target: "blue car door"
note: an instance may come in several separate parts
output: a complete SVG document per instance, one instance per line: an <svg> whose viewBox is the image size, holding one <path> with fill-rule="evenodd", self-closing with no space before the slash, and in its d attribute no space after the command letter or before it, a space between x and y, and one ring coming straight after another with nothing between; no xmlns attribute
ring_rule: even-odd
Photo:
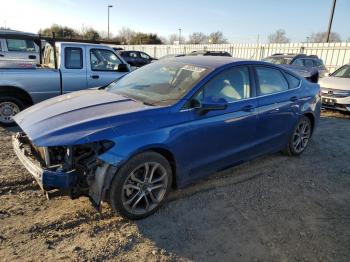
<svg viewBox="0 0 350 262"><path fill-rule="evenodd" d="M189 133L182 143L192 150L186 150L181 157L188 163L187 170L189 174L189 180L205 175L230 166L243 160L248 158L253 154L256 134L257 112L257 102L255 97L254 99L253 85L250 80L250 71L248 67L239 66L227 69L213 77L195 96L194 99L200 102L209 97L216 99L225 99L227 102L227 109L209 111L203 115L198 114L198 110L194 108L187 109L184 113L189 114L192 121L188 124L192 126Z"/></svg>
<svg viewBox="0 0 350 262"><path fill-rule="evenodd" d="M272 152L280 149L287 144L290 133L298 121L299 93L300 80L297 78L275 67L261 66L256 66L256 75L257 95L259 118L257 126L257 138L259 141L259 145L257 148L261 153Z"/></svg>

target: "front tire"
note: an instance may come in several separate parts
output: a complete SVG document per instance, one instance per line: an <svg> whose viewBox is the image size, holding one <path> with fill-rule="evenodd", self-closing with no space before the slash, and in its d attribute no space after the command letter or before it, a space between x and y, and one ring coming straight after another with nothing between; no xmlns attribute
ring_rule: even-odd
<svg viewBox="0 0 350 262"><path fill-rule="evenodd" d="M150 151L136 155L126 162L115 175L110 190L110 204L114 212L132 220L144 218L156 212L164 202L171 188L172 182L172 170L170 164L163 156L155 152Z"/></svg>
<svg viewBox="0 0 350 262"><path fill-rule="evenodd" d="M6 97L0 97L0 125L7 127L14 126L17 124L15 122L12 118L18 113L25 108L25 107L22 101L16 98L12 97L8 97L4 96Z"/></svg>
<svg viewBox="0 0 350 262"><path fill-rule="evenodd" d="M305 116L302 116L294 129L292 134L289 139L288 143L284 151L287 155L296 156L300 155L304 152L308 145L311 137L312 131L312 126L311 122L309 118Z"/></svg>

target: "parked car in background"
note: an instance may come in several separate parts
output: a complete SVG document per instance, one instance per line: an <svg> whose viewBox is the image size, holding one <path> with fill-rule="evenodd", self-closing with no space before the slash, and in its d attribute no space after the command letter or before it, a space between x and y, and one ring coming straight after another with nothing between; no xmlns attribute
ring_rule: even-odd
<svg viewBox="0 0 350 262"><path fill-rule="evenodd" d="M114 211L130 219L139 219L154 213L165 200L172 187L182 187L206 176L265 154L283 150L290 155L300 155L307 147L319 120L321 104L319 85L306 80L287 69L268 63L254 61L234 60L228 57L186 56L152 63L130 73L103 90L81 91L51 99L33 106L15 116L15 120L24 132L13 136L14 150L22 163L36 179L43 190L65 189L71 193L72 197L87 196L99 207L102 200L106 200Z"/></svg>
<svg viewBox="0 0 350 262"><path fill-rule="evenodd" d="M146 53L145 52L137 51L126 51L122 50L118 52L128 64L135 67L141 67L148 64L157 59L152 57Z"/></svg>
<svg viewBox="0 0 350 262"><path fill-rule="evenodd" d="M327 77L320 79L319 83L321 87L322 99L322 104L324 108L334 109L347 112L350 112L350 64L346 64L338 69Z"/></svg>
<svg viewBox="0 0 350 262"><path fill-rule="evenodd" d="M170 54L162 57L159 59L165 59L177 57L190 56L223 56L232 57L231 54L225 51L212 51L200 50L198 51L194 51L190 53L186 54Z"/></svg>
<svg viewBox="0 0 350 262"><path fill-rule="evenodd" d="M39 56L40 49L33 39L28 39L28 37L36 37L37 35L29 33L19 31L9 30L0 30L0 61L7 60L14 60L31 61L36 63L40 63L40 54ZM19 38L23 35L23 39Z"/></svg>
<svg viewBox="0 0 350 262"><path fill-rule="evenodd" d="M315 55L295 54L284 54L276 53L278 54L273 54L273 55L263 59L263 61L268 62L275 64L285 65L289 65L290 67L299 68L299 70L308 69L314 69L318 71L319 77L324 77L328 72L322 60L318 58L319 57Z"/></svg>
<svg viewBox="0 0 350 262"><path fill-rule="evenodd" d="M213 51L201 50L197 50L199 51L194 51L186 55L193 56L195 55L200 56L224 56L231 57L233 56L229 53L225 51Z"/></svg>
<svg viewBox="0 0 350 262"><path fill-rule="evenodd" d="M163 56L160 58L158 59L160 60L167 59L171 58L180 57L186 56L186 54L170 54Z"/></svg>
<svg viewBox="0 0 350 262"><path fill-rule="evenodd" d="M98 44L77 43L69 42L57 42L53 45L48 44L44 47L42 64L38 66L22 63L21 67L7 63L0 63L0 124L7 126L14 125L13 116L25 108L46 99L59 95L83 89L107 85L130 71L129 67L123 59L110 47Z"/></svg>

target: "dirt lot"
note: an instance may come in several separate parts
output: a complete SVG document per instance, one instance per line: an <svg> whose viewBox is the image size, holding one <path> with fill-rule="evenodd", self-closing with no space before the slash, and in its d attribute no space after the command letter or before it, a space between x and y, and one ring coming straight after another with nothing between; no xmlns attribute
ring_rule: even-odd
<svg viewBox="0 0 350 262"><path fill-rule="evenodd" d="M156 214L142 221L132 222L113 215L107 206L100 214L94 210L87 199L71 200L67 197L61 197L48 201L16 158L11 148L10 139L11 132L0 128L0 228L0 260L9 261L77 260L158 261L335 261L350 261L350 117L335 113L325 112L319 127L308 149L301 158L292 158L277 154L257 159L221 173L210 179L172 194L169 202Z"/></svg>

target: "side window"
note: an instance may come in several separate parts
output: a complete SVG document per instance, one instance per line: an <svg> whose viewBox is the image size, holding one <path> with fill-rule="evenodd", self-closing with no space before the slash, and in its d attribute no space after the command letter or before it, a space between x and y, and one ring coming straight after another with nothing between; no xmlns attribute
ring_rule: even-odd
<svg viewBox="0 0 350 262"><path fill-rule="evenodd" d="M305 66L308 67L313 67L314 66L313 61L314 60L309 59L305 59L304 62Z"/></svg>
<svg viewBox="0 0 350 262"><path fill-rule="evenodd" d="M257 67L256 70L259 82L259 93L260 95L264 95L276 93L288 90L289 88L287 80L285 78L280 70L266 67Z"/></svg>
<svg viewBox="0 0 350 262"><path fill-rule="evenodd" d="M313 63L315 67L323 67L323 61L321 60L315 60L317 59L313 60Z"/></svg>
<svg viewBox="0 0 350 262"><path fill-rule="evenodd" d="M82 69L83 67L82 49L81 48L71 47L66 47L65 50L65 68L70 69Z"/></svg>
<svg viewBox="0 0 350 262"><path fill-rule="evenodd" d="M27 52L35 52L35 46L34 41L30 40L14 39L6 39L6 40L8 51Z"/></svg>
<svg viewBox="0 0 350 262"><path fill-rule="evenodd" d="M129 55L127 55L131 58L138 58L138 54L135 52L129 52Z"/></svg>
<svg viewBox="0 0 350 262"><path fill-rule="evenodd" d="M120 60L112 51L104 49L91 49L90 51L90 55L91 69L94 71L115 71L118 69L118 65L122 63Z"/></svg>
<svg viewBox="0 0 350 262"><path fill-rule="evenodd" d="M204 86L203 90L203 94L197 94L197 99L204 99L208 97L220 98L224 98L228 102L236 101L250 97L250 88L249 73L248 68L244 67L237 67L226 70L213 78Z"/></svg>
<svg viewBox="0 0 350 262"><path fill-rule="evenodd" d="M289 89L293 89L299 87L300 81L297 77L295 77L292 75L288 73L285 73L285 75L289 83Z"/></svg>
<svg viewBox="0 0 350 262"><path fill-rule="evenodd" d="M303 60L301 59L298 59L294 60L292 64L294 65L303 66L304 66Z"/></svg>
<svg viewBox="0 0 350 262"><path fill-rule="evenodd" d="M141 58L149 60L151 59L150 56L149 57L146 53L140 52L140 54Z"/></svg>

